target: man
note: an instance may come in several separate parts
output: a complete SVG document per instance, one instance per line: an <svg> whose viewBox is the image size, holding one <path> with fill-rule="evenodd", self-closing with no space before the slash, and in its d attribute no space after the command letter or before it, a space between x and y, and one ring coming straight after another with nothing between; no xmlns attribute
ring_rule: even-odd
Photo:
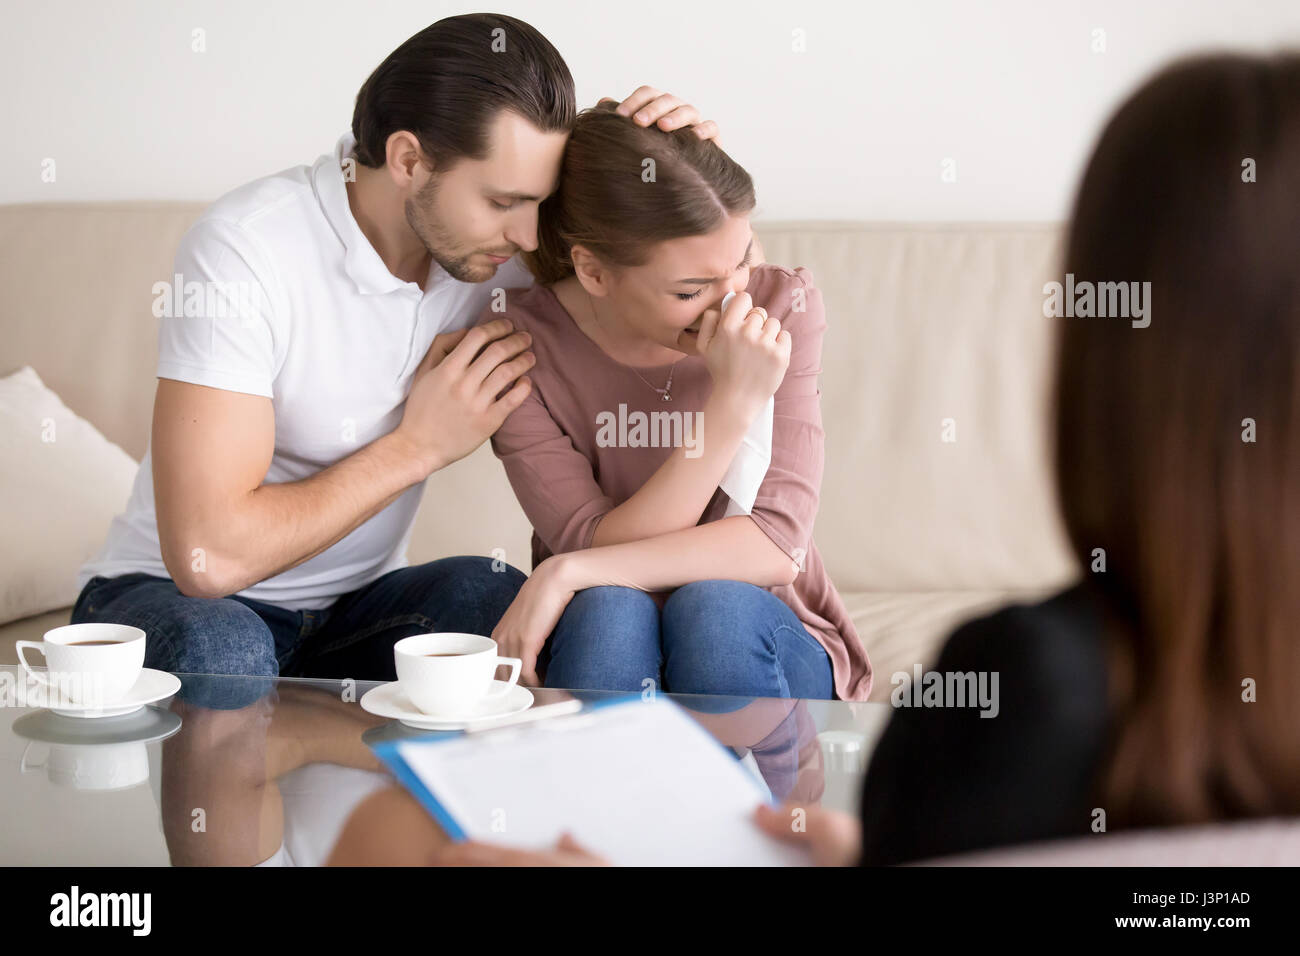
<svg viewBox="0 0 1300 956"><path fill-rule="evenodd" d="M194 674L295 675L394 680L393 642L432 629L489 634L525 579L520 571L480 557L452 557L407 567L405 551L427 476L480 446L528 393L529 339L502 319L474 326L498 289L531 283L514 254L536 248L537 205L556 188L564 145L576 113L572 78L557 50L529 24L501 14L472 14L443 19L410 38L375 70L357 96L351 132L316 162L255 181L222 197L188 230L175 257L175 287L154 301L161 319L153 432L125 513L116 517L101 553L81 568L72 620L129 623L147 631L146 667ZM714 137L716 126L673 97L643 86L619 107L643 125L694 126L698 136ZM245 703L265 688L251 685Z"/></svg>

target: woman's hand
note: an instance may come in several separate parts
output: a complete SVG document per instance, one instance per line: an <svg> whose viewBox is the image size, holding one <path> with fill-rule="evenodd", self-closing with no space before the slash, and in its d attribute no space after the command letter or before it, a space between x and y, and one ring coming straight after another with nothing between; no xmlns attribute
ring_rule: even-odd
<svg viewBox="0 0 1300 956"><path fill-rule="evenodd" d="M569 833L564 833L554 848L549 850L526 850L473 841L454 843L437 851L429 862L435 866L609 866L608 862L580 846Z"/></svg>
<svg viewBox="0 0 1300 956"><path fill-rule="evenodd" d="M552 556L541 563L526 581L490 636L498 643L498 655L519 658L522 662L519 683L537 686L540 682L536 673L536 662L539 653L575 593L564 581L560 573L563 556Z"/></svg>
<svg viewBox="0 0 1300 956"><path fill-rule="evenodd" d="M714 381L716 391L735 401L748 412L755 414L781 384L790 361L791 341L790 334L782 329L778 320L767 315L765 309L754 306L748 293L741 292L729 303L725 313L715 309L706 310L701 317L698 333L693 334L688 330L679 337L678 344L682 351L702 356Z"/></svg>
<svg viewBox="0 0 1300 956"><path fill-rule="evenodd" d="M803 847L809 852L814 863L819 866L855 866L861 853L861 822L853 816L814 805L804 806L788 801L784 806L778 809L766 804L759 805L754 818L760 829L775 839Z"/></svg>

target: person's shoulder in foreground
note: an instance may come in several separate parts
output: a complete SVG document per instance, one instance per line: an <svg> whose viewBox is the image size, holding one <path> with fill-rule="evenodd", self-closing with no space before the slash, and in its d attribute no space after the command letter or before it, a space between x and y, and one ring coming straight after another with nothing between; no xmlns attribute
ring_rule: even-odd
<svg viewBox="0 0 1300 956"><path fill-rule="evenodd" d="M1097 774L1108 739L1108 676L1101 608L1093 591L1082 583L1034 606L1009 606L959 627L949 638L936 661L918 686L897 679L891 699L895 711L876 749L863 785L863 865L881 865L921 860L1006 845L1089 834ZM944 687L976 687L975 700L962 703L936 691L939 707L924 692L941 680Z"/></svg>

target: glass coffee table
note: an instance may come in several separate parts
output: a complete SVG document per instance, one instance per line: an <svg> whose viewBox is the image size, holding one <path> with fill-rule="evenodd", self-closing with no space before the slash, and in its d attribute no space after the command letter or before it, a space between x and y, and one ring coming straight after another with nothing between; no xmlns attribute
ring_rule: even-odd
<svg viewBox="0 0 1300 956"><path fill-rule="evenodd" d="M86 719L53 714L20 667L0 664L0 746L5 751L0 777L0 806L9 824L0 833L0 864L24 866L319 865L328 861L346 824L363 801L396 787L394 780L369 745L392 739L443 736L460 731L422 731L364 711L358 701L379 682L181 674L182 689L174 696L126 716ZM888 704L665 694L732 752L773 797L855 813L869 755L892 710ZM532 688L534 707L574 698L593 703L641 695L623 693ZM417 818L393 813L385 837L399 845ZM417 825L434 825L421 814Z"/></svg>

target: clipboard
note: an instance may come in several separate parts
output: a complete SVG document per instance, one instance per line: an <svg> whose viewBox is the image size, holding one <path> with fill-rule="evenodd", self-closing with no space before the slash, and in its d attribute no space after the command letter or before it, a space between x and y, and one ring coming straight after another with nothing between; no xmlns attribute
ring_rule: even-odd
<svg viewBox="0 0 1300 956"><path fill-rule="evenodd" d="M578 713L452 737L392 740L370 746L450 837L533 849L552 848L560 832L567 830L586 848L617 865L809 865L806 851L771 839L752 820L755 807L771 799L765 787L720 743L677 704L665 698L632 697L588 704Z"/></svg>

